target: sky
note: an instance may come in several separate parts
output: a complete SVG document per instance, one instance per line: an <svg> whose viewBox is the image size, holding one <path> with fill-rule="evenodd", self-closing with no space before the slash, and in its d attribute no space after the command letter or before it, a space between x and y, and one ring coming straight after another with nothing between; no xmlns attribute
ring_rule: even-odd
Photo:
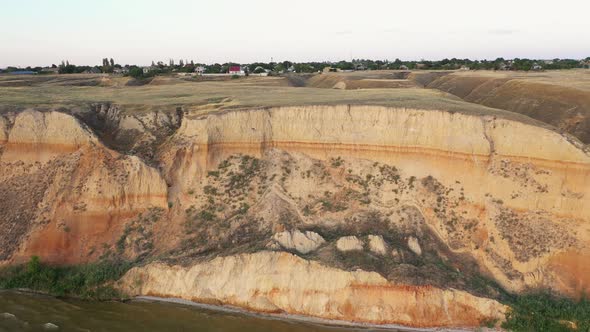
<svg viewBox="0 0 590 332"><path fill-rule="evenodd" d="M536 0L431 0L413 1L379 0L350 1L344 0L299 0L295 1L269 0L207 0L0 0L0 67L58 65L63 59L78 65L99 65L104 57L114 58L116 63L147 65L153 60L186 59L201 63L290 61L327 61L350 60L354 58L418 60L435 60L447 58L494 59L498 57L511 58L584 58L590 56L590 0L562 0L558 1Z"/></svg>

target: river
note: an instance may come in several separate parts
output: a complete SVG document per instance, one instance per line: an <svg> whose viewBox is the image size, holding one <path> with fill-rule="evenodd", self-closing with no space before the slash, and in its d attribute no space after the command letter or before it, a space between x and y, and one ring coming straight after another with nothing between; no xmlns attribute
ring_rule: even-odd
<svg viewBox="0 0 590 332"><path fill-rule="evenodd" d="M307 322L236 312L217 310L184 304L139 300L123 302L98 302L69 299L59 299L48 296L10 291L0 291L0 332L27 331L106 331L110 332L123 331L137 331L146 332L155 331L242 332L330 332L377 331L374 329L337 327ZM43 326L48 323L54 324L57 328L49 326Z"/></svg>

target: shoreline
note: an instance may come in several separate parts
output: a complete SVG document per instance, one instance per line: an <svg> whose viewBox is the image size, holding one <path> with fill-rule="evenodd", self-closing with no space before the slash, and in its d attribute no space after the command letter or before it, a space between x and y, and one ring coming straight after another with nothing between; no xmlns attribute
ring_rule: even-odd
<svg viewBox="0 0 590 332"><path fill-rule="evenodd" d="M178 304L197 308L207 310L225 313L243 315L262 319L286 321L292 321L330 327L348 329L365 329L368 331L411 332L464 332L477 330L478 328L443 327L417 328L393 324L383 324L383 325L367 323L346 321L342 320L334 320L302 315L281 313L266 313L249 310L239 307L228 305L218 305L201 303L174 297L140 296L135 297L106 300L89 300L97 302L118 302L122 303L133 302L150 302ZM76 297L60 297L48 293L25 288L18 288L16 289L0 289L0 292L10 292L51 297L51 298L68 300L69 299L87 301ZM494 331L496 330L483 327L478 327L483 331Z"/></svg>
<svg viewBox="0 0 590 332"><path fill-rule="evenodd" d="M264 313L253 311L238 307L226 305L217 305L200 303L178 298L170 298L151 296L138 296L129 299L129 301L161 302L166 303L171 303L185 305L213 311L238 314L256 317L264 319L272 319L288 321L294 321L319 325L352 329L357 328L386 331L405 332L462 332L476 330L467 328L448 328L444 327L422 328L414 328L401 325L391 324L384 324L384 325L336 320L324 319L315 317L292 314L276 313Z"/></svg>

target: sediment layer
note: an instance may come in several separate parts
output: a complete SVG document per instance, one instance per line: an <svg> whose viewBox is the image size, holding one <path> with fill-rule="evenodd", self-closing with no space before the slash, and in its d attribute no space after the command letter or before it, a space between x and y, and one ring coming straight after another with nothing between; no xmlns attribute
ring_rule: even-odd
<svg viewBox="0 0 590 332"><path fill-rule="evenodd" d="M208 171L213 170L227 157L237 153L248 154L263 158L267 152L276 149L290 153L298 153L325 161L337 158L375 161L394 166L407 176L419 179L432 177L447 188L458 187L465 196L454 203L463 210L452 211L480 222L472 244L458 246L454 250L471 254L506 288L517 291L529 287L554 287L571 295L589 288L590 279L581 275L572 284L567 274L551 267L552 257L566 249L582 257L588 253L588 230L590 189L590 158L580 142L551 130L524 123L488 116L479 116L441 111L342 105L338 106L288 107L231 111L194 118L186 118L176 134L177 144L162 155L164 173L173 185L172 192L179 194L181 204L189 206L192 200L184 201L182 193L201 186ZM545 227L546 220L554 219L553 225L566 234L575 233L568 245L551 249L553 240L547 240L547 251L528 260L516 259L518 247L513 241L505 222L507 212L527 215L533 227ZM431 205L418 195L384 194L383 197L403 199L420 210L433 231L448 244L456 237L437 207ZM287 193L300 192L302 187L283 187ZM536 241L532 238L516 240L520 242ZM499 262L510 262L510 268ZM457 217L448 216L451 221Z"/></svg>
<svg viewBox="0 0 590 332"><path fill-rule="evenodd" d="M260 253L216 258L209 262L186 267L172 266L157 263L130 270L120 282L119 287L129 294L179 298L206 303L223 303L261 312L296 314L328 319L379 324L396 324L415 327L443 327L478 326L485 321L501 320L507 307L495 301L476 297L464 292L455 290L443 290L432 287L420 287L392 284L375 272L355 271L351 272L328 268L287 253L259 252Z"/></svg>
<svg viewBox="0 0 590 332"><path fill-rule="evenodd" d="M107 132L139 131L126 153L145 146L142 158L108 149L92 130L72 116L55 112L26 111L0 117L0 225L9 231L0 234L0 260L5 264L23 262L33 254L57 264L88 262L111 256L129 259L160 257L162 261L133 269L122 280L120 288L134 295L157 295L240 306L252 310L308 315L322 318L417 326L475 326L486 320L501 317L506 307L482 296L498 297L490 285L478 290L469 285L469 276L485 275L513 293L541 287L568 295L590 294L590 275L583 267L590 256L590 157L582 143L554 130L490 115L388 107L338 105L242 109L160 118L167 128L158 135L157 116L127 119ZM300 256L285 253L273 235L287 231L311 232L324 239ZM344 252L338 248L338 238L356 238L356 249ZM380 239L379 251L369 249L369 239Z"/></svg>
<svg viewBox="0 0 590 332"><path fill-rule="evenodd" d="M0 216L1 224L8 230L3 234L0 261L8 260L17 261L26 260L32 255L38 255L45 261L57 263L77 263L92 260L99 256L97 249L104 243L112 242L121 230L123 220L154 206L165 208L167 203L166 185L157 171L147 166L135 156L125 156L104 147L90 130L72 116L56 112L41 112L29 110L12 115L12 119L3 116L6 137L1 146L0 164L3 170L0 176L0 205L3 212Z"/></svg>

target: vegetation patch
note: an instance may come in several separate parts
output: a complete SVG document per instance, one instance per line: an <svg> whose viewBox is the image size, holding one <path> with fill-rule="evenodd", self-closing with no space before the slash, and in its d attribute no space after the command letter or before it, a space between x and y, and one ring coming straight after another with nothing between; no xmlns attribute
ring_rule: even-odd
<svg viewBox="0 0 590 332"><path fill-rule="evenodd" d="M124 296L109 284L122 277L132 266L130 262L119 260L103 260L90 264L71 266L52 266L42 263L38 256L32 256L29 263L0 269L0 289L15 289L24 288L60 297L75 297L85 299L102 300L119 299Z"/></svg>
<svg viewBox="0 0 590 332"><path fill-rule="evenodd" d="M531 259L545 255L555 248L560 249L567 248L575 245L576 241L568 229L564 226L571 222L566 219L553 218L545 213L539 211L524 213L520 213L508 208L501 208L500 213L496 216L494 221L500 232L501 238L506 241L519 261L525 262Z"/></svg>
<svg viewBox="0 0 590 332"><path fill-rule="evenodd" d="M153 249L153 230L154 224L160 220L164 211L162 208L154 207L144 213L140 214L125 226L123 233L116 243L117 254L126 254L126 257L136 257L141 258L147 256Z"/></svg>
<svg viewBox="0 0 590 332"><path fill-rule="evenodd" d="M546 293L538 293L519 296L511 304L511 310L507 313L506 320L501 326L508 330L517 332L522 331L590 331L590 300L584 298L577 302L569 299L556 297Z"/></svg>
<svg viewBox="0 0 590 332"><path fill-rule="evenodd" d="M181 248L173 253L173 257L168 258L172 261L189 257L193 259L197 257L204 258L208 255L228 255L237 253L250 252L262 249L272 234L264 226L264 219L257 217L250 212L251 204L256 202L267 187L263 184L266 179L265 169L266 165L263 161L252 156L239 154L231 156L221 162L216 170L209 171L207 175L207 184L200 188L194 193L197 200L194 204L185 209L185 221L184 225L186 236L181 243Z"/></svg>

